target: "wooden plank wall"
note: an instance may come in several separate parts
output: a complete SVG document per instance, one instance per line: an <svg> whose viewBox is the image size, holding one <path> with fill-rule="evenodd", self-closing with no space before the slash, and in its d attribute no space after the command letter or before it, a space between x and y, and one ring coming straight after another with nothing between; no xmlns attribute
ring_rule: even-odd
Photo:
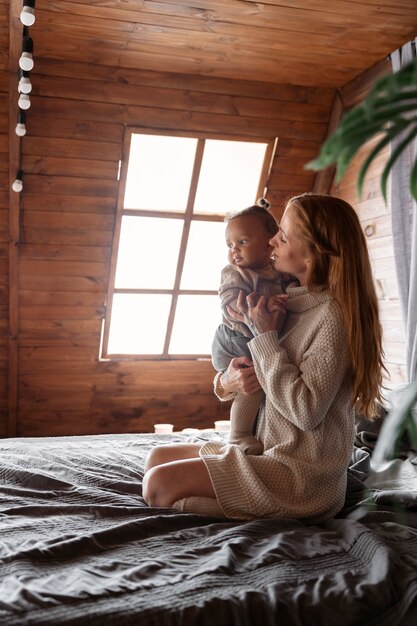
<svg viewBox="0 0 417 626"><path fill-rule="evenodd" d="M374 139L356 155L341 182L333 186L333 193L343 198L352 204L356 209L360 218L366 236L372 264L379 302L380 317L383 328L383 336L385 356L385 363L390 376L385 383L389 389L399 383L406 382L405 361L405 344L394 259L392 243L391 212L390 203L384 201L380 189L380 177L389 155L389 149L384 150L377 158L371 167L365 180L362 197L358 197L356 186L356 181L360 166L368 152L375 143Z"/></svg>
<svg viewBox="0 0 417 626"><path fill-rule="evenodd" d="M405 344L392 244L391 211L388 191L388 203L383 199L380 188L380 177L389 156L389 147L380 153L369 169L364 183L362 196L358 198L356 182L360 167L365 157L378 140L374 138L357 153L341 182L333 185L332 192L350 202L357 209L368 243L379 302L380 316L383 329L383 340L385 355L385 362L389 375L386 380L387 389L407 381L405 370ZM376 80L392 71L390 61L385 59L347 85L341 90L340 97L346 110L362 101Z"/></svg>
<svg viewBox="0 0 417 626"><path fill-rule="evenodd" d="M8 274L8 253L9 229L8 225L9 205L9 118L8 114L9 102L8 71L9 23L8 0L0 0L0 436L4 436L7 432L8 382L8 291L9 287Z"/></svg>
<svg viewBox="0 0 417 626"><path fill-rule="evenodd" d="M98 362L99 342L105 303L118 184L116 179L121 151L124 124L163 129L176 129L214 133L229 133L237 137L279 136L278 149L270 178L270 198L278 216L286 197L312 188L314 174L303 170L303 164L316 155L325 133L333 96L333 92L311 88L195 77L53 61L38 57L32 75L33 89L32 106L27 115L27 134L23 143L24 191L21 198L22 224L19 275L20 325L18 435L56 435L113 432L150 432L155 422L171 421L176 428L212 426L214 419L227 417L228 407L217 401L212 392L213 369L210 362Z"/></svg>

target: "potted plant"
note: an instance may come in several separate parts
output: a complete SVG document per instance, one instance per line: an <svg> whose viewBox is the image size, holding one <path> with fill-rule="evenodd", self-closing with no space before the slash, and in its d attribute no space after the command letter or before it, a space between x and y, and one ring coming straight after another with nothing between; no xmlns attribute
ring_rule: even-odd
<svg viewBox="0 0 417 626"><path fill-rule="evenodd" d="M336 162L336 183L342 178L350 162L359 149L373 137L377 135L379 139L362 164L357 179L358 194L361 195L364 179L370 165L380 151L394 139L398 139L381 175L381 191L386 201L388 177L395 162L406 147L417 135L417 59L396 72L377 81L365 99L359 104L346 113L337 129L324 143L317 158L307 164L306 169L321 170ZM373 467L378 466L395 454L396 447L407 430L411 445L417 450L417 429L413 414L413 408L417 400L417 382L413 382L403 388L401 395L392 407L388 417L384 421L372 459ZM417 156L410 172L410 189L412 197L417 201Z"/></svg>

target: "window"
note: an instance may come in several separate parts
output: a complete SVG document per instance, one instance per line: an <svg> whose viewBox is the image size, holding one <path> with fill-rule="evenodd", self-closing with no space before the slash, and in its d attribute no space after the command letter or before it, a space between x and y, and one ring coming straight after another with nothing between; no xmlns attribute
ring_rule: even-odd
<svg viewBox="0 0 417 626"><path fill-rule="evenodd" d="M107 307L103 338L103 358L173 359L206 357L210 354L213 335L221 320L220 303L217 293L221 270L227 262L227 250L224 238L224 216L254 203L265 191L267 179L275 148L275 141L239 141L223 138L204 138L182 134L156 134L128 128L125 140L125 153L129 157L122 162L117 219L115 231Z"/></svg>

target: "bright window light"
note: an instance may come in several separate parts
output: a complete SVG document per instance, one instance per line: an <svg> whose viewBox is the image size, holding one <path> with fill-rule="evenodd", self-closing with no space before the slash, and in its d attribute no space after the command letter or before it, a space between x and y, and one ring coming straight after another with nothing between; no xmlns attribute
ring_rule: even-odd
<svg viewBox="0 0 417 626"><path fill-rule="evenodd" d="M171 295L149 294L114 294L112 310L112 321L109 338L108 349L109 354L161 354L163 350L171 301Z"/></svg>
<svg viewBox="0 0 417 626"><path fill-rule="evenodd" d="M206 140L202 165L194 208L195 213L218 214L225 214L243 209L256 202L260 175L267 147L267 143L237 142L218 140Z"/></svg>
<svg viewBox="0 0 417 626"><path fill-rule="evenodd" d="M116 270L115 287L121 289L135 288L140 289L173 289L184 220L131 216L123 216L122 221Z"/></svg>
<svg viewBox="0 0 417 626"><path fill-rule="evenodd" d="M180 295L178 299L174 325L169 348L169 354L210 354L212 342L215 330L221 321L221 316L218 296L204 296Z"/></svg>
<svg viewBox="0 0 417 626"><path fill-rule="evenodd" d="M211 290L217 290L219 286L221 269L227 264L227 249L225 241L225 224L222 222L209 222L193 221L191 224L180 289Z"/></svg>
<svg viewBox="0 0 417 626"><path fill-rule="evenodd" d="M186 208L194 163L197 139L180 137L132 134L124 202L125 209L160 210L175 212L184 212Z"/></svg>
<svg viewBox="0 0 417 626"><path fill-rule="evenodd" d="M221 322L221 305L218 293L222 269L228 264L228 252L225 240L225 215L241 210L255 203L260 189L267 186L267 174L276 139L256 142L156 134L138 131L128 133L125 145L129 150L128 160L121 164L121 182L111 270L115 282L109 286L109 301L113 304L106 317L104 329L103 356L133 358L178 359L196 356L210 356L215 329Z"/></svg>

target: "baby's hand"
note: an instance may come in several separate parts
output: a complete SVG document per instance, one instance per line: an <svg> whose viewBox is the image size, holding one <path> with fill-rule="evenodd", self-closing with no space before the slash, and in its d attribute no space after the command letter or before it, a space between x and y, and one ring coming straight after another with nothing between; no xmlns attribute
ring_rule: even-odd
<svg viewBox="0 0 417 626"><path fill-rule="evenodd" d="M282 294L269 297L267 303L267 308L268 312L272 313L277 311L281 312L278 322L277 329L278 333L281 331L285 323L287 315L286 306L288 298L288 294Z"/></svg>
<svg viewBox="0 0 417 626"><path fill-rule="evenodd" d="M282 294L278 295L270 296L267 301L267 308L268 312L275 312L279 310L282 310L282 304L286 304L286 302L288 299L288 295L286 294Z"/></svg>

